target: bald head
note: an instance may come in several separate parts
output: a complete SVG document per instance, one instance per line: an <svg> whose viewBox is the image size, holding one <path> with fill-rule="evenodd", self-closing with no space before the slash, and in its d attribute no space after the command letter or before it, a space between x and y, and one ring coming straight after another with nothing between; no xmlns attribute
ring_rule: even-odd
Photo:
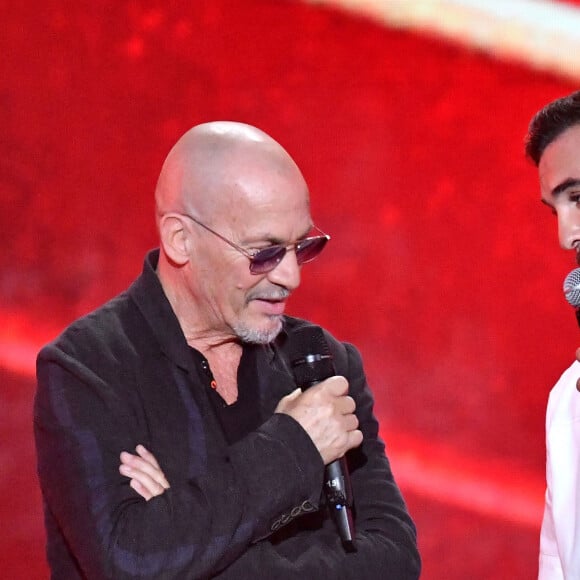
<svg viewBox="0 0 580 580"><path fill-rule="evenodd" d="M307 188L301 173L292 159L282 146L264 132L247 124L225 121L218 121L195 126L182 136L170 152L163 166L156 188L156 206L158 219L168 212L191 212L201 219L212 220L232 205L260 203L260 187L256 188L256 183L266 181L269 175L279 179L286 179L301 183L307 196Z"/></svg>
<svg viewBox="0 0 580 580"><path fill-rule="evenodd" d="M179 140L168 155L161 172L156 191L157 216L161 249L157 270L160 281L189 342L202 338L216 344L242 341L264 343L273 339L280 331L286 299L300 284L300 264L295 244L307 237L312 228L308 190L301 172L285 150L264 132L245 124L230 122L214 122L194 127ZM250 269L255 252L272 247L283 250L279 261L261 273ZM294 245L294 252L284 249Z"/></svg>

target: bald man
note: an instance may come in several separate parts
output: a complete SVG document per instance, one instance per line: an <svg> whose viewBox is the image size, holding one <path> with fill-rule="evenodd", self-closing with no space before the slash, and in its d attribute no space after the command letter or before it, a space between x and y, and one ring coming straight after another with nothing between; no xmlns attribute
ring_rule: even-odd
<svg viewBox="0 0 580 580"><path fill-rule="evenodd" d="M257 128L238 123L216 122L193 127L171 150L161 172L155 195L160 248L147 254L142 274L127 291L72 325L39 353L34 423L48 542L47 552L53 578L180 578L353 578L418 579L420 568L415 529L389 467L373 412L373 401L357 350L324 332L338 374L303 392L296 388L290 357L299 330L313 324L285 315L287 300L300 283L301 266L319 255L330 237L314 226L310 213L308 188L298 167L279 144ZM322 492L325 466L346 455L355 499L356 552L344 550Z"/></svg>

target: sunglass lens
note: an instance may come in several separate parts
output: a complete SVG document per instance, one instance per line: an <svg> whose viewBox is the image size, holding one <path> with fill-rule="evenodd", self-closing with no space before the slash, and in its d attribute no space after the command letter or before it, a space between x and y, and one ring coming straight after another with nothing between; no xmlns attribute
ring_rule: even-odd
<svg viewBox="0 0 580 580"><path fill-rule="evenodd" d="M254 274L264 274L274 269L283 259L286 253L286 248L283 246L271 246L261 250L254 255L250 263L250 272Z"/></svg>
<svg viewBox="0 0 580 580"><path fill-rule="evenodd" d="M296 256L298 264L303 264L313 260L319 255L325 246L328 240L328 236L318 236L316 237L308 238L299 243L296 248Z"/></svg>

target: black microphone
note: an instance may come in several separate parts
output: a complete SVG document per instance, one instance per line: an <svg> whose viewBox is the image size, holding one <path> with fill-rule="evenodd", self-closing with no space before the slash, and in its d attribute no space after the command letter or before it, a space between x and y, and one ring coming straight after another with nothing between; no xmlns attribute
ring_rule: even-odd
<svg viewBox="0 0 580 580"><path fill-rule="evenodd" d="M292 338L291 363L297 386L304 390L332 376L336 375L330 351L321 327L301 327L293 333ZM324 491L332 518L337 526L338 532L344 547L349 551L355 551L354 537L355 532L352 514L353 498L352 491L346 459L343 457L327 465L325 471Z"/></svg>
<svg viewBox="0 0 580 580"><path fill-rule="evenodd" d="M576 268L569 273L564 280L563 289L565 297L569 304L575 308L575 312L578 323L580 327L580 268Z"/></svg>

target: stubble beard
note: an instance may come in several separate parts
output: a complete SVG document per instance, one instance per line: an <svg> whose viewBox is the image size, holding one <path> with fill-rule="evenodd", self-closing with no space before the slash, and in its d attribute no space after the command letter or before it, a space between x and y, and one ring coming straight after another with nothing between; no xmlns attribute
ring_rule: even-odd
<svg viewBox="0 0 580 580"><path fill-rule="evenodd" d="M254 344L267 344L272 342L278 335L282 329L283 323L283 315L272 315L267 318L275 324L268 329L264 329L252 327L242 321L238 321L236 325L233 326L233 330L237 337L243 342ZM291 292L287 289L282 287L271 289L256 289L247 296L246 301L246 305L250 304L252 300L260 299L261 300L285 300L290 296Z"/></svg>
<svg viewBox="0 0 580 580"><path fill-rule="evenodd" d="M237 324L233 329L236 335L242 342L254 344L267 344L273 341L279 334L282 328L282 316L273 316L269 318L277 323L274 327L267 330L254 328L250 327L243 323Z"/></svg>

